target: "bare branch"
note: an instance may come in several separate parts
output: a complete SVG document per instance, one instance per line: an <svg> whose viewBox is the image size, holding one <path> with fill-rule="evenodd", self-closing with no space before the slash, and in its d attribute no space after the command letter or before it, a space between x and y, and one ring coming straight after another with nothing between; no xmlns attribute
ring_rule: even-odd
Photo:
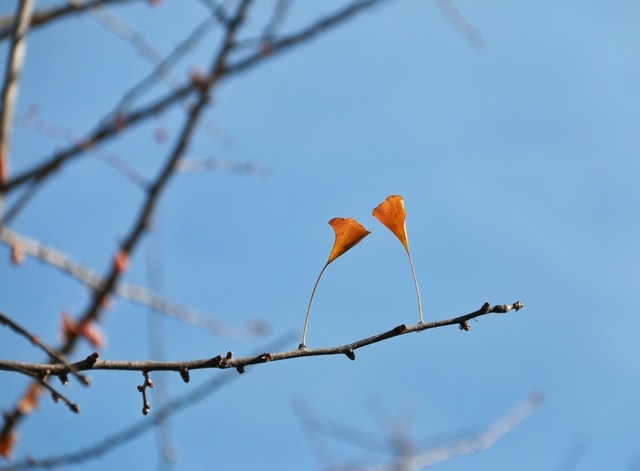
<svg viewBox="0 0 640 471"><path fill-rule="evenodd" d="M48 10L38 11L33 14L29 24L30 28L36 29L58 19L62 19L73 14L79 14L110 3L122 3L136 0L95 0L84 2L80 0L68 1L65 5L56 8L52 8ZM0 40L6 39L10 36L15 20L13 16L0 18Z"/></svg>
<svg viewBox="0 0 640 471"><path fill-rule="evenodd" d="M286 36L271 40L268 44L265 44L255 53L237 61L226 68L225 72L225 76L229 76L244 71L268 58L271 58L292 48L310 40L329 29L339 26L360 13L383 2L385 0L358 0L336 12L321 19L300 31Z"/></svg>
<svg viewBox="0 0 640 471"><path fill-rule="evenodd" d="M119 297L148 307L159 313L176 319L182 322L206 329L215 334L227 338L245 338L263 334L267 329L265 325L261 323L242 328L229 325L207 313L174 302L146 288L131 283L119 282L114 289L114 294ZM61 270L95 291L99 290L104 284L103 278L98 274L60 250L46 245L41 242L18 233L5 226L0 226L0 241L13 248L18 247L22 255L29 255Z"/></svg>
<svg viewBox="0 0 640 471"><path fill-rule="evenodd" d="M517 311L525 306L518 300L514 304L490 306L487 302L478 310L458 317L430 322L420 323L413 325L402 324L385 332L336 347L314 348L299 348L295 350L262 354L246 357L234 358L231 352L211 358L181 362L153 361L129 361L97 360L92 358L71 364L78 371L93 370L147 371L172 371L181 372L199 369L222 369L235 368L242 374L247 366L304 357L335 355L344 355L355 361L355 350L386 340L403 335L446 326L457 325L463 330L469 330L468 321L491 313L503 314L513 310ZM63 365L37 364L0 360L0 370L11 370L15 366L35 374L63 374L67 368Z"/></svg>
<svg viewBox="0 0 640 471"><path fill-rule="evenodd" d="M150 225L152 216L159 197L174 173L178 161L184 155L199 118L203 112L209 99L209 94L220 78L226 66L226 61L232 49L235 37L244 18L251 1L244 0L239 3L233 16L229 19L220 48L215 55L206 80L195 87L198 92L197 100L191 108L175 146L168 157L158 177L149 185L146 198L132 228L124 239L119 252L124 257L129 257L136 247L143 234ZM98 319L105 301L115 288L122 273L118 263L114 260L99 290L95 292L93 299L78 321L79 325L84 325ZM14 428L24 416L16 407L13 411L5 414L5 423L0 434L0 438L10 435ZM70 332L60 350L62 354L67 354L73 350L79 337L78 332ZM113 132L113 128L120 129L117 119L111 126L103 129L103 132ZM170 97L175 97L180 95L176 93Z"/></svg>
<svg viewBox="0 0 640 471"><path fill-rule="evenodd" d="M437 463L449 460L455 457L478 452L485 450L492 446L538 408L544 400L542 394L535 393L515 407L504 416L495 422L483 432L476 436L459 442L429 449L421 453L414 453L401 458L390 464L367 467L343 467L335 468L341 471L355 470L366 471L395 471L400 469L404 471L417 471L425 469Z"/></svg>

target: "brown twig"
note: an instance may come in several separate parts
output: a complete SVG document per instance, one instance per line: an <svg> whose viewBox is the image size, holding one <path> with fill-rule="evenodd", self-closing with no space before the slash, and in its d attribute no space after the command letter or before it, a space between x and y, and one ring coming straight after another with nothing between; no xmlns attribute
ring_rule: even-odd
<svg viewBox="0 0 640 471"><path fill-rule="evenodd" d="M90 385L90 380L86 376L81 374L75 370L65 357L57 352L52 348L43 343L37 336L29 332L7 316L4 313L0 312L0 323L6 326L25 338L41 349L53 359L67 368L69 373L76 377L82 385ZM63 384L67 384L66 374L60 376Z"/></svg>
<svg viewBox="0 0 640 471"><path fill-rule="evenodd" d="M339 346L319 348L308 348L279 352L267 353L246 357L235 358L229 353L211 358L181 362L153 361L125 361L103 360L90 361L84 360L71 365L78 371L93 370L147 371L178 371L216 368L221 369L234 368L243 373L246 366L313 356L344 355L355 361L355 350L386 340L403 335L446 326L457 325L464 330L469 330L468 321L492 313L503 314L513 310L517 311L525 306L519 301L512 304L491 306L486 302L479 310L457 317L447 319L410 325L402 324L382 333ZM0 360L0 370L11 370L13 365L36 374L60 374L65 372L66 368L62 365L38 364L15 362Z"/></svg>

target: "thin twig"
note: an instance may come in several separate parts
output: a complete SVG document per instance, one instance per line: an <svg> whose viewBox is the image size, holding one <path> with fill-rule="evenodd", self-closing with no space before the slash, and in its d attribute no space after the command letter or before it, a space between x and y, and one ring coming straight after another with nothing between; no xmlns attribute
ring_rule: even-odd
<svg viewBox="0 0 640 471"><path fill-rule="evenodd" d="M62 19L73 14L78 14L89 11L94 8L111 3L121 3L142 0L95 0L84 2L77 0L72 1L68 1L65 5L45 10L35 12L32 17L30 23L30 28L35 29L50 23L55 20ZM10 35L16 19L13 15L8 17L0 18L0 40L7 39Z"/></svg>
<svg viewBox="0 0 640 471"><path fill-rule="evenodd" d="M504 314L512 310L517 311L525 306L518 301L512 304L491 306L487 302L478 310L461 316L437 321L420 323L413 325L402 324L388 331L339 346L319 348L308 348L272 353L268 352L252 356L235 358L229 353L211 358L180 362L156 361L133 361L97 360L93 357L75 363L71 366L79 371L94 370L144 371L175 371L179 372L200 369L223 369L236 368L241 374L247 366L304 357L336 355L346 355L349 359L354 360L356 350L379 342L403 335L446 326L457 325L463 330L470 330L468 321L492 313ZM0 370L11 370L15 366L36 374L60 374L65 372L66 368L62 365L38 364L0 360Z"/></svg>
<svg viewBox="0 0 640 471"><path fill-rule="evenodd" d="M7 316L4 313L0 312L0 323L8 327L34 344L45 352L53 359L63 365L68 369L69 373L76 377L82 385L89 385L90 381L86 376L81 374L75 370L65 357L57 352L52 348L43 343L37 336L29 332ZM65 384L66 383L65 374L61 378Z"/></svg>
<svg viewBox="0 0 640 471"><path fill-rule="evenodd" d="M326 30L342 24L356 15L368 9L381 3L386 0L358 0L334 13L327 16L317 21L298 32L287 35L279 38L275 38L269 42L268 48L261 48L257 52L246 57L238 60L228 66L225 72L225 76L233 75L244 71L262 62L263 60L274 57L288 50L293 47L309 41Z"/></svg>
<svg viewBox="0 0 640 471"><path fill-rule="evenodd" d="M48 371L45 370L42 375L34 373L26 369L24 369L19 366L14 366L11 371L16 371L29 377L51 392L53 401L57 403L60 399L68 406L71 411L75 413L79 413L80 409L78 405L74 403L64 395L46 381L47 377L49 376Z"/></svg>

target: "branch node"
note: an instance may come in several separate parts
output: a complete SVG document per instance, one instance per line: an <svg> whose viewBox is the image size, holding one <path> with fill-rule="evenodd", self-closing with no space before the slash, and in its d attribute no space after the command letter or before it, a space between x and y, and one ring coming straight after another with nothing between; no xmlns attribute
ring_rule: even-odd
<svg viewBox="0 0 640 471"><path fill-rule="evenodd" d="M219 355L210 360L211 366L214 367L222 367L221 364L223 360L223 356Z"/></svg>
<svg viewBox="0 0 640 471"><path fill-rule="evenodd" d="M300 345L299 343L298 349L301 350L306 350L307 348L306 344L305 343L301 343Z"/></svg>
<svg viewBox="0 0 640 471"><path fill-rule="evenodd" d="M491 311L491 305L489 302L485 302L480 309L481 313L485 314Z"/></svg>
<svg viewBox="0 0 640 471"><path fill-rule="evenodd" d="M394 328L394 333L397 334L401 334L408 330L408 328L406 324L402 324L397 326Z"/></svg>
<svg viewBox="0 0 640 471"><path fill-rule="evenodd" d="M184 367L181 367L179 371L180 375L182 379L185 383L189 383L190 379L189 371L188 368Z"/></svg>
<svg viewBox="0 0 640 471"><path fill-rule="evenodd" d="M245 368L244 365L240 365L242 366L238 366L236 369L239 374L243 374L245 372Z"/></svg>
<svg viewBox="0 0 640 471"><path fill-rule="evenodd" d="M348 350L344 352L345 354L350 360L355 361L356 357L356 356L353 350L351 349Z"/></svg>
<svg viewBox="0 0 640 471"><path fill-rule="evenodd" d="M268 362L272 360L272 357L271 353L266 352L260 355L260 359L264 362Z"/></svg>
<svg viewBox="0 0 640 471"><path fill-rule="evenodd" d="M93 367L99 358L99 354L98 352L94 352L88 356L85 360L87 363L89 367Z"/></svg>
<svg viewBox="0 0 640 471"><path fill-rule="evenodd" d="M470 331L471 327L469 323L466 321L462 322L459 325L460 330L469 331Z"/></svg>
<svg viewBox="0 0 640 471"><path fill-rule="evenodd" d="M232 351L228 351L225 357L226 360L229 360L233 358L233 353Z"/></svg>
<svg viewBox="0 0 640 471"><path fill-rule="evenodd" d="M64 373L60 373L58 376L63 386L67 386L69 382L67 372L62 372Z"/></svg>

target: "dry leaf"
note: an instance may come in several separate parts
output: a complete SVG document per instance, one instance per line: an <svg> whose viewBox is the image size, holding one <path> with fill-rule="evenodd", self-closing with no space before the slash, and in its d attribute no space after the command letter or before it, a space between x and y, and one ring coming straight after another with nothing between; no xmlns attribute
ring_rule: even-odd
<svg viewBox="0 0 640 471"><path fill-rule="evenodd" d="M114 259L114 264L117 272L122 273L128 269L130 261L129 255L120 249L117 253Z"/></svg>
<svg viewBox="0 0 640 471"><path fill-rule="evenodd" d="M398 195L392 195L388 197L372 211L373 216L385 225L388 229L392 231L401 242L407 251L409 250L408 238L406 228L406 213L402 196Z"/></svg>
<svg viewBox="0 0 640 471"><path fill-rule="evenodd" d="M75 322L67 313L63 311L62 316L62 336L66 341L72 334L82 337L90 343L94 348L99 349L103 348L106 344L105 338L101 330L95 322L89 322L80 324Z"/></svg>
<svg viewBox="0 0 640 471"><path fill-rule="evenodd" d="M423 317L421 299L417 278L412 258L409 247L406 225L406 212L402 196L398 195L389 196L379 205L372 211L373 216L393 232L403 245L408 256L416 290L420 323L424 322Z"/></svg>
<svg viewBox="0 0 640 471"><path fill-rule="evenodd" d="M318 276L312 291L305 319L302 341L298 348L302 349L306 348L306 334L311 306L318 284L325 270L330 263L360 242L365 237L371 232L353 218L333 218L328 222L332 227L335 233L335 239L334 244L328 259Z"/></svg>
<svg viewBox="0 0 640 471"><path fill-rule="evenodd" d="M13 430L8 430L3 433L0 437L0 456L1 456L8 460L10 459L14 448L17 442L17 433Z"/></svg>
<svg viewBox="0 0 640 471"><path fill-rule="evenodd" d="M357 244L371 232L365 228L353 218L333 218L328 222L334 230L335 234L335 242L328 260L327 263L328 264Z"/></svg>
<svg viewBox="0 0 640 471"><path fill-rule="evenodd" d="M11 262L15 265L19 265L24 263L25 258L23 249L22 245L18 242L14 242L11 247Z"/></svg>
<svg viewBox="0 0 640 471"><path fill-rule="evenodd" d="M39 396L42 390L42 386L38 383L32 382L25 394L19 401L17 405L17 409L23 414L28 414L32 412L37 406L39 401Z"/></svg>

